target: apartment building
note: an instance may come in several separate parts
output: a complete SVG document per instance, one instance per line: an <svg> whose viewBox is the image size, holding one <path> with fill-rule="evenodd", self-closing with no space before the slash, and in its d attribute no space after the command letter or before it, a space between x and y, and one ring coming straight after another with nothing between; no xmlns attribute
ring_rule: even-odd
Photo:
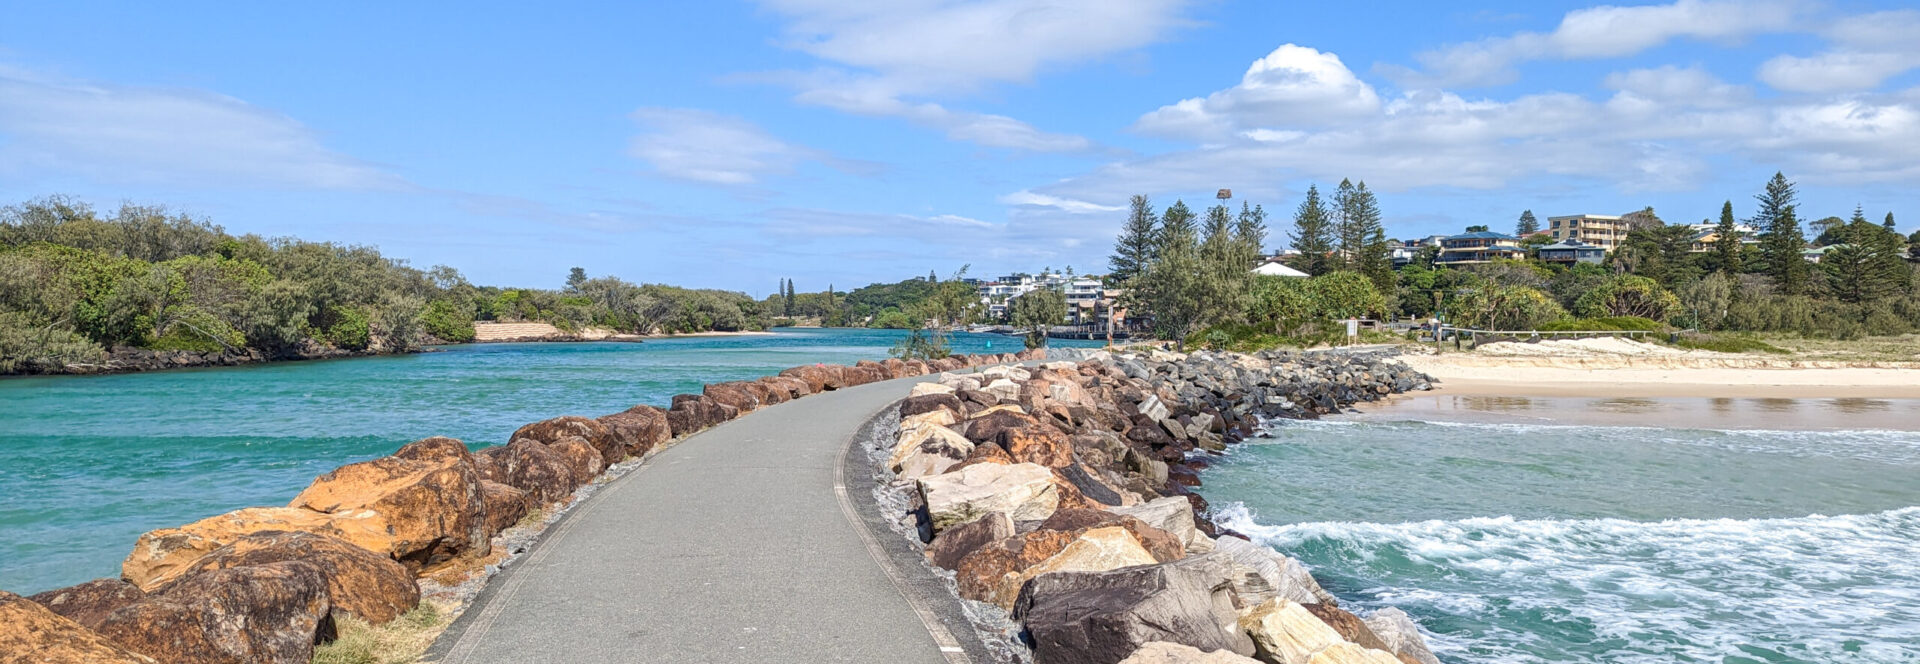
<svg viewBox="0 0 1920 664"><path fill-rule="evenodd" d="M1629 223L1622 216L1582 214L1578 215L1550 217L1547 231L1553 240L1561 242L1572 240L1599 247L1606 251L1611 251L1626 239Z"/></svg>

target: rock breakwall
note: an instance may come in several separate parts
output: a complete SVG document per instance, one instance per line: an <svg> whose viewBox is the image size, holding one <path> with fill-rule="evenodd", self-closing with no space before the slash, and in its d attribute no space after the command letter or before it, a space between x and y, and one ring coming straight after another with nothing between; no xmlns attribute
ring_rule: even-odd
<svg viewBox="0 0 1920 664"><path fill-rule="evenodd" d="M1399 611L1383 610L1363 618L1343 609L1297 561L1213 525L1205 499L1195 492L1206 458L1255 433L1262 418L1311 418L1399 392L1429 389L1431 379L1381 354L1056 353L1081 360L943 374L900 403L898 431L869 451L877 466L877 499L898 531L922 547L927 563L948 577L988 637L1011 637L994 652L1005 660L1055 664L1210 662L1437 664L1413 623Z"/></svg>
<svg viewBox="0 0 1920 664"><path fill-rule="evenodd" d="M178 664L307 664L317 645L335 639L338 620L345 614L376 625L396 619L428 597L442 596L457 604L529 544L533 533L606 480L636 466L649 455L696 433L762 407L877 381L1037 359L1036 353L945 357L931 362L894 360L794 367L772 377L707 385L700 394L677 395L667 407L643 405L600 417L564 416L528 424L511 435L507 444L476 450L456 439L435 436L410 443L388 456L342 466L317 478L288 505L245 508L140 536L119 575L26 597L0 592L0 663L155 662Z"/></svg>

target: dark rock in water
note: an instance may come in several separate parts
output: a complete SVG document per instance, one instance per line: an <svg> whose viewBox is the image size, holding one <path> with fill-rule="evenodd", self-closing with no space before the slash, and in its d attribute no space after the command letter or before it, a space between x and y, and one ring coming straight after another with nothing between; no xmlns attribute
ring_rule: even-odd
<svg viewBox="0 0 1920 664"><path fill-rule="evenodd" d="M62 616L89 628L97 627L104 618L114 610L141 600L147 595L137 587L119 578L103 578L63 588L43 592L26 598Z"/></svg>
<svg viewBox="0 0 1920 664"><path fill-rule="evenodd" d="M961 400L953 394L929 394L918 396L908 397L901 402L899 415L903 418L942 409L952 412L956 420L965 419L966 409Z"/></svg>
<svg viewBox="0 0 1920 664"><path fill-rule="evenodd" d="M1237 627L1228 565L1212 556L1199 556L1172 563L1099 572L1056 572L1035 577L1022 589L1013 616L1025 625L1032 642L1035 664L1112 664L1120 661L1148 642L1162 641L1191 646L1205 651L1224 650L1250 656L1255 652L1251 639Z"/></svg>
<svg viewBox="0 0 1920 664"><path fill-rule="evenodd" d="M115 610L100 624L99 633L126 648L164 662L190 662L194 664L309 664L315 644L335 637L325 572L319 567L306 561L288 561L210 571L189 576L140 602Z"/></svg>
<svg viewBox="0 0 1920 664"><path fill-rule="evenodd" d="M601 417L596 420L608 429L614 442L622 447L626 456L643 456L672 439L673 434L665 411L651 406L639 405L622 412Z"/></svg>
<svg viewBox="0 0 1920 664"><path fill-rule="evenodd" d="M412 609L420 600L419 590L406 567L391 559L363 549L338 538L304 532L264 531L247 536L213 551L192 564L179 579L161 588L156 594L167 596L174 587L191 582L194 575L210 571L291 561L302 561L317 566L326 582L329 601L334 611L351 614L376 625L385 623Z"/></svg>
<svg viewBox="0 0 1920 664"><path fill-rule="evenodd" d="M152 658L131 652L107 638L68 618L53 612L40 603L0 590L0 662L7 664L156 664Z"/></svg>
<svg viewBox="0 0 1920 664"><path fill-rule="evenodd" d="M1014 534L1014 525L1004 512L990 512L981 517L961 525L951 527L934 537L924 553L929 562L938 567L951 570L957 569L961 560L983 546L1010 537Z"/></svg>
<svg viewBox="0 0 1920 664"><path fill-rule="evenodd" d="M566 498L578 488L571 465L560 453L537 441L521 439L507 445L483 449L474 456L482 462L483 477L525 491L538 505L547 505Z"/></svg>
<svg viewBox="0 0 1920 664"><path fill-rule="evenodd" d="M625 448L617 443L612 432L603 424L593 419L579 416L563 416L525 425L511 435L508 440L525 438L548 444L553 444L570 437L581 437L605 458L608 466L625 458Z"/></svg>

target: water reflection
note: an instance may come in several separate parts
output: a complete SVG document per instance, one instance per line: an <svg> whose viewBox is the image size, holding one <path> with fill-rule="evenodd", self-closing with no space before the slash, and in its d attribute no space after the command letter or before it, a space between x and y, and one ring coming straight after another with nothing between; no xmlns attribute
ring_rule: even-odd
<svg viewBox="0 0 1920 664"><path fill-rule="evenodd" d="M1760 398L1751 400L1761 411L1773 413L1783 413L1792 412L1798 408L1799 400L1788 398Z"/></svg>
<svg viewBox="0 0 1920 664"><path fill-rule="evenodd" d="M1464 396L1456 398L1463 403L1458 404L1468 410L1494 412L1528 411L1534 409L1534 400L1527 397L1487 396Z"/></svg>
<svg viewBox="0 0 1920 664"><path fill-rule="evenodd" d="M1629 414L1645 414L1659 411L1664 409L1661 401L1653 399L1639 398L1611 398L1592 401L1589 405L1595 410L1602 412Z"/></svg>
<svg viewBox="0 0 1920 664"><path fill-rule="evenodd" d="M1884 412L1891 409L1892 404L1888 400L1861 398L1841 398L1829 401L1824 404L1827 408L1844 413L1855 414L1873 412Z"/></svg>

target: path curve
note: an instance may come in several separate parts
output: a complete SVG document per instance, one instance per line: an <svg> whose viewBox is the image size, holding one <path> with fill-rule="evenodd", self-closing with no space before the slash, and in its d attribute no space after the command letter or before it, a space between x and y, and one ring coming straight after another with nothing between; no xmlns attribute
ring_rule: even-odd
<svg viewBox="0 0 1920 664"><path fill-rule="evenodd" d="M869 474L848 456L849 441L884 408L906 395L920 377L886 381L819 394L762 409L690 437L601 489L555 524L525 556L498 575L431 649L427 660L444 664L499 662L887 662L941 664L963 663L978 646L954 602L925 567L899 553L909 548L892 532L874 532L877 515L855 513L855 502L871 510Z"/></svg>

